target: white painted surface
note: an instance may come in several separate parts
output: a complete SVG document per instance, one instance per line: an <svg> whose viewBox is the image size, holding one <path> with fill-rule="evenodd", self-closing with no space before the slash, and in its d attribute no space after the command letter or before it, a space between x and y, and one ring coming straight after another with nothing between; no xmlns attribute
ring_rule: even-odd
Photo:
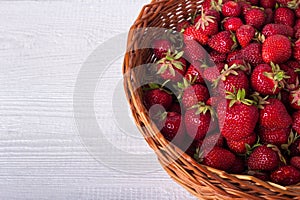
<svg viewBox="0 0 300 200"><path fill-rule="evenodd" d="M87 151L78 133L74 118L73 107L73 93L78 73L82 65L91 53L103 42L121 33L126 32L147 0L123 0L75 1L66 0L62 1L0 1L0 199L150 199L194 199L183 189L171 180L158 163L150 148L139 135L127 135L115 125L111 109L111 89L121 77L121 69L122 57L111 64L109 71L98 85L95 97L95 111L98 121L105 121L106 127L102 127L105 135L112 145L130 154L140 154L145 155L142 166L133 166L126 158L118 160L120 168L116 170L97 159ZM119 171L126 168L132 167L140 170L144 164L158 170L138 175ZM109 152L103 155L108 158L112 155Z"/></svg>

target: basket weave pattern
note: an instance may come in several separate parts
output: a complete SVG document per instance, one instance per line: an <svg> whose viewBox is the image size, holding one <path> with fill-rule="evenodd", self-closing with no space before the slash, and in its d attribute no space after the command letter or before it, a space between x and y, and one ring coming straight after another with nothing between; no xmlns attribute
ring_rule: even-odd
<svg viewBox="0 0 300 200"><path fill-rule="evenodd" d="M300 185L285 187L277 185L273 183L263 181L252 176L242 175L234 175L199 164L178 148L172 145L164 138L155 125L153 125L143 104L141 90L135 90L135 85L139 83L140 79L143 75L144 71L132 70L137 66L151 62L152 53L150 49L139 49L141 43L150 41L143 40L141 32L146 32L148 27L157 27L169 29L174 29L177 23L189 18L190 14L194 13L201 8L201 1L185 0L154 0L148 5L144 6L139 16L130 30L128 38L127 52L125 56L123 68L124 78L124 86L135 121L138 127L148 143L157 155L159 161L170 176L172 178L194 195L200 199L290 199L300 199ZM135 30L139 29L138 34Z"/></svg>

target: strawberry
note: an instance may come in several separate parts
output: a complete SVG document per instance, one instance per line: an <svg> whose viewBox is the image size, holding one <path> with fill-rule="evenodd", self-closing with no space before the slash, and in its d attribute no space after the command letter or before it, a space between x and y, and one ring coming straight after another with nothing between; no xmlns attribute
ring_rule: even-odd
<svg viewBox="0 0 300 200"><path fill-rule="evenodd" d="M251 40L254 38L255 34L255 30L252 26L248 25L245 25L241 26L238 30L237 28L236 35L237 39L239 43L243 48L250 44Z"/></svg>
<svg viewBox="0 0 300 200"><path fill-rule="evenodd" d="M252 9L252 7L250 3L245 1L238 1L237 3L240 5L242 12L243 17L246 13L247 12L251 9Z"/></svg>
<svg viewBox="0 0 300 200"><path fill-rule="evenodd" d="M226 58L227 58L227 54L223 53L220 53L216 51L212 51L211 53L210 51L210 60L215 64L223 62L225 62Z"/></svg>
<svg viewBox="0 0 300 200"><path fill-rule="evenodd" d="M248 78L245 73L241 70L239 66L235 65L233 65L230 67L227 65L226 64L224 68L221 73L221 74L218 79L214 81L214 86L217 87L218 85L219 92L223 95L225 91L232 92L233 94L234 90L244 89L247 91L249 91L249 82Z"/></svg>
<svg viewBox="0 0 300 200"><path fill-rule="evenodd" d="M204 150L206 148L211 148L215 146L219 147L223 147L224 145L224 137L219 133L208 133L201 143L202 146Z"/></svg>
<svg viewBox="0 0 300 200"><path fill-rule="evenodd" d="M254 67L257 65L261 64L263 63L262 54L262 45L258 43L252 43L250 44L241 50L242 52L243 57L246 62L250 64Z"/></svg>
<svg viewBox="0 0 300 200"><path fill-rule="evenodd" d="M235 49L236 47L236 40L234 36L228 31L223 31L213 36L209 39L208 44L211 48L219 52L220 53L228 53Z"/></svg>
<svg viewBox="0 0 300 200"><path fill-rule="evenodd" d="M195 40L201 44L202 45L206 45L209 39L209 36L205 34L198 30L197 29L197 28L193 26L189 26L191 27L186 28L184 32L185 37L187 37L191 40Z"/></svg>
<svg viewBox="0 0 300 200"><path fill-rule="evenodd" d="M275 35L283 35L289 37L293 37L294 33L294 32L293 28L287 25L281 24L268 24L263 28L262 33L265 37L267 37Z"/></svg>
<svg viewBox="0 0 300 200"><path fill-rule="evenodd" d="M204 13L203 8L201 13L202 14L195 19L195 24L196 30L197 30L201 33L208 36L211 36L218 33L218 21L214 19L216 18L214 16L206 15L208 14Z"/></svg>
<svg viewBox="0 0 300 200"><path fill-rule="evenodd" d="M251 76L251 84L253 89L261 94L265 95L269 95L278 94L283 86L283 82L284 78L287 78L285 74L285 72L280 69L279 65L274 65L272 62L271 66L267 64L261 64L256 67L253 71L252 75Z"/></svg>
<svg viewBox="0 0 300 200"><path fill-rule="evenodd" d="M282 166L271 173L270 177L272 182L282 185L286 186L295 184L299 182L300 180L300 171L295 168L296 167L290 166Z"/></svg>
<svg viewBox="0 0 300 200"><path fill-rule="evenodd" d="M188 80L189 82L193 84L198 83L205 84L205 82L202 76L202 73L200 69L192 65L191 64L185 74L184 78Z"/></svg>
<svg viewBox="0 0 300 200"><path fill-rule="evenodd" d="M221 20L220 12L216 11L218 10L212 9L208 9L210 10L206 10L205 13L207 16L211 16L215 18L214 19L218 22L222 21Z"/></svg>
<svg viewBox="0 0 300 200"><path fill-rule="evenodd" d="M159 39L154 41L153 40L152 47L153 51L155 55L158 59L161 59L166 56L167 52L171 49L172 45L170 41L165 39Z"/></svg>
<svg viewBox="0 0 300 200"><path fill-rule="evenodd" d="M296 139L291 145L289 148L290 152L290 156L300 156L300 139Z"/></svg>
<svg viewBox="0 0 300 200"><path fill-rule="evenodd" d="M298 133L300 133L300 111L296 111L292 116L293 120L293 124L292 125L293 129Z"/></svg>
<svg viewBox="0 0 300 200"><path fill-rule="evenodd" d="M264 62L269 63L271 62L279 64L283 63L289 60L289 59L292 55L292 49L290 40L285 36L281 35L275 35L268 37L263 44L262 51L262 57L264 61Z"/></svg>
<svg viewBox="0 0 300 200"><path fill-rule="evenodd" d="M240 50L237 50L233 51L229 53L228 53L227 57L226 62L229 63L236 60L242 60L243 58L242 51ZM229 65L231 66L230 63Z"/></svg>
<svg viewBox="0 0 300 200"><path fill-rule="evenodd" d="M274 170L278 167L280 162L278 154L274 151L268 146L265 145L255 148L253 151L250 155L247 161L248 167L251 170L261 170L270 171Z"/></svg>
<svg viewBox="0 0 300 200"><path fill-rule="evenodd" d="M279 146L288 142L288 138L290 133L290 128L272 129L260 128L259 131L259 136L261 140L264 144L273 144Z"/></svg>
<svg viewBox="0 0 300 200"><path fill-rule="evenodd" d="M181 107L179 103L173 103L168 110L170 112L175 112L179 114L181 114Z"/></svg>
<svg viewBox="0 0 300 200"><path fill-rule="evenodd" d="M290 60L286 63L289 67L290 68L291 68L295 70L299 70L300 68L300 63L294 60Z"/></svg>
<svg viewBox="0 0 300 200"><path fill-rule="evenodd" d="M300 62L300 39L298 39L295 43L295 45L293 51L293 55L295 59L299 62Z"/></svg>
<svg viewBox="0 0 300 200"><path fill-rule="evenodd" d="M254 129L258 120L259 112L258 114L258 109L254 106L252 101L245 99L246 95L246 92L243 88L236 93L232 93L228 92L227 99L226 101L219 102L217 109L217 112L219 120L219 125L222 135L228 140L233 140L237 141L243 138L250 136L254 131Z"/></svg>
<svg viewBox="0 0 300 200"><path fill-rule="evenodd" d="M230 18L225 18L225 20L223 22L223 26L225 30L230 31L236 32L243 24L242 20L240 18L236 17L228 17Z"/></svg>
<svg viewBox="0 0 300 200"><path fill-rule="evenodd" d="M200 84L197 84L190 86L184 90L182 98L182 104L184 107L185 108L189 108L195 105L199 102L206 102L209 98L209 93L208 89L204 86Z"/></svg>
<svg viewBox="0 0 300 200"><path fill-rule="evenodd" d="M227 150L223 148L219 147L214 147L203 159L203 164L217 169L226 171L230 169L233 165L235 161L236 158L234 154Z"/></svg>
<svg viewBox="0 0 300 200"><path fill-rule="evenodd" d="M184 52L176 52L173 54L171 54L171 51L168 51L166 56L157 62L157 74L158 74L165 80L170 80L176 82L182 79L185 73L186 69L187 62L186 61L182 56L183 56Z"/></svg>
<svg viewBox="0 0 300 200"><path fill-rule="evenodd" d="M274 14L274 20L276 24L282 24L287 25L293 27L295 23L295 16L294 12L290 9L285 7L281 7L277 9L276 10Z"/></svg>
<svg viewBox="0 0 300 200"><path fill-rule="evenodd" d="M205 69L204 70L203 75L204 79L210 82L214 82L220 75L221 71L224 69L225 65L224 63L217 63L215 66L209 67Z"/></svg>
<svg viewBox="0 0 300 200"><path fill-rule="evenodd" d="M193 139L196 140L202 140L205 136L207 133L212 131L216 128L212 122L211 124L212 119L211 115L212 111L210 107L205 105L203 102L198 103L200 104L194 106L190 109L187 110L184 116L184 120L187 134Z"/></svg>
<svg viewBox="0 0 300 200"><path fill-rule="evenodd" d="M290 67L286 64L281 64L280 67L285 73L289 78L286 78L285 81L288 85L293 86L293 88L298 87L299 84L298 75L293 68Z"/></svg>
<svg viewBox="0 0 300 200"><path fill-rule="evenodd" d="M273 9L274 8L276 4L276 0L260 0L260 6L266 9L266 8L270 8Z"/></svg>
<svg viewBox="0 0 300 200"><path fill-rule="evenodd" d="M244 16L246 23L247 24L252 26L258 29L261 29L265 23L266 17L265 13L260 9L258 8L252 8L252 9L246 12Z"/></svg>
<svg viewBox="0 0 300 200"><path fill-rule="evenodd" d="M245 162L243 158L237 157L236 158L233 165L228 171L233 174L242 174L240 173L244 172L245 168Z"/></svg>
<svg viewBox="0 0 300 200"><path fill-rule="evenodd" d="M297 110L300 110L300 87L299 89L292 91L291 91L289 96L289 100L291 107Z"/></svg>
<svg viewBox="0 0 300 200"><path fill-rule="evenodd" d="M241 14L242 10L240 4L236 3L238 2L233 1L229 1L225 3L224 3L222 7L222 12L223 16L228 17L237 17Z"/></svg>
<svg viewBox="0 0 300 200"><path fill-rule="evenodd" d="M177 144L179 143L180 144L184 139L185 134L184 131L184 126L182 122L182 118L181 115L175 112L166 112L162 114L162 120L158 123L160 128L160 126L162 127L161 132L167 140L171 141Z"/></svg>
<svg viewBox="0 0 300 200"><path fill-rule="evenodd" d="M246 148L246 144L247 145L251 146L255 144L257 136L255 133L252 133L251 135L236 141L234 140L227 140L227 144L230 150L235 153L238 154L245 154L247 150Z"/></svg>
<svg viewBox="0 0 300 200"><path fill-rule="evenodd" d="M300 170L300 156L295 156L291 158L290 163L290 164L299 170Z"/></svg>
<svg viewBox="0 0 300 200"><path fill-rule="evenodd" d="M152 90L146 91L146 93L144 95L144 103L146 107L148 110L153 106L157 104L162 106L167 110L171 105L173 100L172 95L171 95L165 91L161 89L154 89Z"/></svg>
<svg viewBox="0 0 300 200"><path fill-rule="evenodd" d="M265 11L266 17L265 24L269 24L274 22L274 13L272 9L270 8L266 8Z"/></svg>
<svg viewBox="0 0 300 200"><path fill-rule="evenodd" d="M265 104L263 109L261 109L259 115L260 115L259 122L260 126L267 129L281 129L288 128L292 123L292 119L288 113L284 105L280 100L271 98L266 102L270 103L266 105Z"/></svg>
<svg viewBox="0 0 300 200"><path fill-rule="evenodd" d="M184 37L184 41L185 45L183 49L184 53L184 57L193 65L198 68L202 67L201 66L201 63L205 61L207 56L207 53L205 49L197 42L187 37Z"/></svg>

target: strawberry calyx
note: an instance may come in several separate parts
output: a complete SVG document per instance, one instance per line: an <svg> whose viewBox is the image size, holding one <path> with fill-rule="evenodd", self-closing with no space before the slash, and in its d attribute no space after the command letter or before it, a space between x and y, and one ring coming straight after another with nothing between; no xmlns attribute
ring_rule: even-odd
<svg viewBox="0 0 300 200"><path fill-rule="evenodd" d="M286 151L288 155L290 155L290 151L289 148L294 142L300 138L300 134L299 136L297 132L294 133L292 129L291 132L288 138L288 142L287 144L283 144L281 145L281 149L285 150Z"/></svg>
<svg viewBox="0 0 300 200"><path fill-rule="evenodd" d="M292 104L296 104L296 105L300 106L300 89L298 89L296 90L291 92L292 97L293 97L291 102Z"/></svg>
<svg viewBox="0 0 300 200"><path fill-rule="evenodd" d="M287 164L286 160L282 154L280 150L277 146L272 144L268 144L267 147L272 149L272 150L278 154L280 161L284 163L286 165Z"/></svg>
<svg viewBox="0 0 300 200"><path fill-rule="evenodd" d="M298 0L292 0L288 2L287 5L288 8L296 10L298 7L299 9L300 1Z"/></svg>
<svg viewBox="0 0 300 200"><path fill-rule="evenodd" d="M223 11L222 10L223 2L223 0L218 0L217 2L214 0L212 0L211 3L211 9L213 9L219 12Z"/></svg>
<svg viewBox="0 0 300 200"><path fill-rule="evenodd" d="M204 31L209 24L210 23L216 23L214 19L216 18L213 16L209 16L205 14L203 8L201 11L201 17L195 25L197 31L198 30L201 28Z"/></svg>
<svg viewBox="0 0 300 200"><path fill-rule="evenodd" d="M185 89L191 86L191 82L190 82L185 78L183 78L183 82L178 82L176 86L175 86L178 90L179 91L177 97L179 99L181 99Z"/></svg>
<svg viewBox="0 0 300 200"><path fill-rule="evenodd" d="M243 155L248 156L252 153L254 149L260 146L262 146L262 144L260 142L260 137L258 137L257 142L252 146L248 145L250 144L245 144L246 151L247 152Z"/></svg>
<svg viewBox="0 0 300 200"><path fill-rule="evenodd" d="M226 99L230 100L229 107L231 107L235 104L238 103L242 103L249 106L256 104L256 102L252 100L248 99L246 99L246 90L244 89L239 89L237 93L234 87L234 91L233 93L231 92L226 91Z"/></svg>
<svg viewBox="0 0 300 200"><path fill-rule="evenodd" d="M211 116L215 116L216 114L212 107L208 105L207 105L203 102L199 101L201 102L199 102L195 105L187 109L190 110L194 109L196 110L195 113L196 115L203 114L207 114L205 113L210 112ZM214 120L214 117L212 117L212 120Z"/></svg>
<svg viewBox="0 0 300 200"><path fill-rule="evenodd" d="M279 65L272 62L270 64L272 68L272 72L264 72L263 75L273 80L275 85L273 89L273 92L275 92L277 88L284 88L284 81L282 80L286 79L290 78L290 77L286 75L286 73L282 70L281 70Z"/></svg>
<svg viewBox="0 0 300 200"><path fill-rule="evenodd" d="M169 49L165 57L158 61L157 64L160 64L161 66L157 73L158 74L162 74L168 70L169 70L173 77L174 76L175 78L176 74L174 67L180 70L183 70L183 63L179 61L178 60L183 57L184 51L178 52L179 51L174 51L176 52L172 54L170 49Z"/></svg>
<svg viewBox="0 0 300 200"><path fill-rule="evenodd" d="M264 105L266 105L271 104L266 100L270 97L268 96L264 97L260 96L261 95L257 92L255 92L251 95L251 99L252 97L256 103L257 108L260 109L264 109Z"/></svg>
<svg viewBox="0 0 300 200"><path fill-rule="evenodd" d="M266 39L265 35L264 35L260 32L257 31L255 34L255 38L252 40L254 40L260 43L264 43L264 42Z"/></svg>

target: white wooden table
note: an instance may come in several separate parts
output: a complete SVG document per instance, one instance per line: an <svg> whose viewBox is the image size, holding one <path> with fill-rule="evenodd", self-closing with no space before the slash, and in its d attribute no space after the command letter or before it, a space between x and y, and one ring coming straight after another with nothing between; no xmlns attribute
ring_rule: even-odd
<svg viewBox="0 0 300 200"><path fill-rule="evenodd" d="M19 1L0 1L0 199L150 199L195 199L191 195L171 180L167 174L162 169L152 151L137 132L124 130L124 124L116 125L116 118L112 111L112 100L116 85L121 78L121 70L122 56L113 61L97 85L95 93L95 114L105 136L112 146L130 155L136 155L138 159L142 156L142 160L131 160L126 157L120 157L114 152L105 151L98 157L91 153L84 142L84 131L79 132L74 117L74 92L78 75L84 64L91 54L104 42L114 37L126 39L124 35L132 24L143 4L149 3L147 0L115 0L81 1L77 0L49 1ZM84 107L76 107L80 112ZM90 120L83 116L82 120ZM125 52L125 42L122 45ZM86 127L87 133L90 127ZM134 170L141 173L133 173Z"/></svg>

